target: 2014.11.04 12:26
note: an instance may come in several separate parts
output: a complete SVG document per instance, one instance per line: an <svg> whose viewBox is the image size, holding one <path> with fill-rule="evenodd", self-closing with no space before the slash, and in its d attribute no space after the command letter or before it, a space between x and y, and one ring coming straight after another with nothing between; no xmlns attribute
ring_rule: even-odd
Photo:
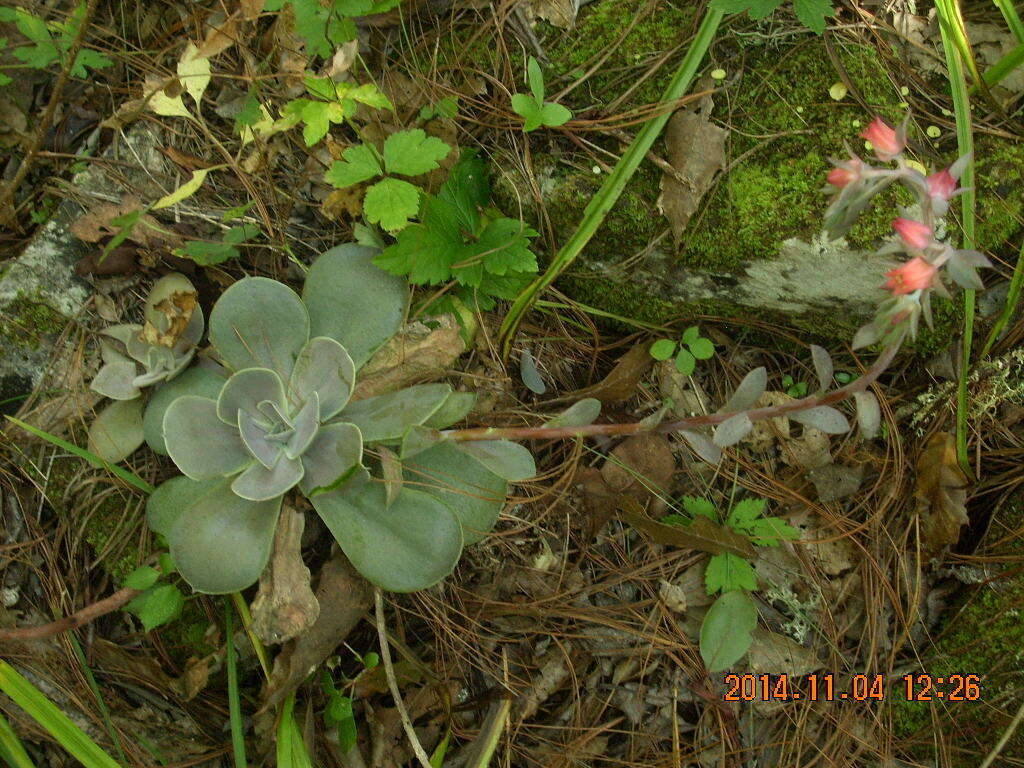
<svg viewBox="0 0 1024 768"><path fill-rule="evenodd" d="M724 681L727 687L724 701L796 701L800 700L823 701L882 701L888 693L885 674L869 674L837 675L833 673L815 673L801 676L758 674L728 674ZM955 674L943 677L921 673L907 675L894 680L892 693L901 694L909 701L925 702L934 700L957 701L977 701L981 695L980 676L970 674ZM897 680L903 680L903 686L896 685Z"/></svg>

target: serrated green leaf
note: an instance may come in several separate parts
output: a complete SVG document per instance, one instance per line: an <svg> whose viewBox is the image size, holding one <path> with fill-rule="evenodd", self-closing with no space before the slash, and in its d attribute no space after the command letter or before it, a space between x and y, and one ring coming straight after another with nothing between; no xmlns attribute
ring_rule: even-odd
<svg viewBox="0 0 1024 768"><path fill-rule="evenodd" d="M173 620L180 615L184 602L184 597L176 585L166 584L151 588L139 595L126 605L125 609L139 618L146 633Z"/></svg>
<svg viewBox="0 0 1024 768"><path fill-rule="evenodd" d="M394 133L385 140L383 148L383 157L387 172L411 176L420 175L439 168L439 161L449 154L451 147L439 138L426 135L422 129L412 129Z"/></svg>
<svg viewBox="0 0 1024 768"><path fill-rule="evenodd" d="M777 546L779 539L793 540L799 539L801 534L799 530L780 518L769 517L753 520L745 530L756 545L763 546Z"/></svg>
<svg viewBox="0 0 1024 768"><path fill-rule="evenodd" d="M325 181L335 187L341 189L360 183L381 175L382 171L376 155L372 148L365 144L359 144L345 149L342 154L343 159L334 162L324 176Z"/></svg>
<svg viewBox="0 0 1024 768"><path fill-rule="evenodd" d="M695 517L700 516L706 517L715 522L719 521L715 505L709 500L701 497L683 496L681 502L684 510L691 515Z"/></svg>
<svg viewBox="0 0 1024 768"><path fill-rule="evenodd" d="M481 254L484 266L491 274L504 275L510 272L534 272L538 269L535 255L529 249L529 238L536 236L537 232L517 219L499 218L488 222L478 237L474 250Z"/></svg>
<svg viewBox="0 0 1024 768"><path fill-rule="evenodd" d="M419 211L420 193L419 188L407 182L392 178L386 178L371 186L366 193L363 204L367 221L373 224L379 224L384 230L393 231L403 229Z"/></svg>
<svg viewBox="0 0 1024 768"><path fill-rule="evenodd" d="M80 50L70 71L70 74L75 77L84 78L88 76L87 68L95 70L113 66L114 62L109 58L98 51L87 48Z"/></svg>
<svg viewBox="0 0 1024 768"><path fill-rule="evenodd" d="M705 571L705 586L708 594L712 595L720 590L726 592L737 590L755 591L757 587L757 580L755 571L748 561L731 553L722 553L711 556Z"/></svg>
<svg viewBox="0 0 1024 768"><path fill-rule="evenodd" d="M834 10L831 0L794 0L794 10L797 17L805 26L820 35L824 32L827 18L834 16Z"/></svg>
<svg viewBox="0 0 1024 768"><path fill-rule="evenodd" d="M414 285L435 285L451 280L450 242L438 236L436 231L421 224L413 224L406 227L398 234L397 242L383 250L374 260L375 265L393 274L407 277Z"/></svg>
<svg viewBox="0 0 1024 768"><path fill-rule="evenodd" d="M766 506L766 500L759 498L745 498L735 504L727 517L726 524L731 527L742 527L748 525L754 520L762 515Z"/></svg>
<svg viewBox="0 0 1024 768"><path fill-rule="evenodd" d="M123 587L139 590L145 590L154 585L160 576L160 572L149 566L141 566L127 575L123 583Z"/></svg>

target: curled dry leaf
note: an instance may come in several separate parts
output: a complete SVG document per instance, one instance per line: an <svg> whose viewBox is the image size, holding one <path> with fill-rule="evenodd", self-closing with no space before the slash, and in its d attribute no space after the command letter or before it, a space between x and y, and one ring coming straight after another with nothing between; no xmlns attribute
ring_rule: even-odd
<svg viewBox="0 0 1024 768"><path fill-rule="evenodd" d="M352 397L353 401L394 391L416 383L436 378L450 368L466 348L455 319L450 314L436 318L436 327L430 328L419 322L408 325L374 354L361 370L359 380Z"/></svg>
<svg viewBox="0 0 1024 768"><path fill-rule="evenodd" d="M675 241L678 245L690 219L698 209L716 174L723 168L725 160L725 142L728 132L711 121L710 116L713 103L709 96L702 101L699 110L680 110L670 120L665 131L665 142L668 159L680 178L665 174L661 181L661 194L658 201L659 210L669 219Z"/></svg>
<svg viewBox="0 0 1024 768"><path fill-rule="evenodd" d="M174 292L168 297L157 302L153 308L167 318L168 328L167 332L161 332L147 319L144 324L140 337L149 344L171 348L175 346L184 331L188 327L197 305L197 294L194 290L187 292Z"/></svg>
<svg viewBox="0 0 1024 768"><path fill-rule="evenodd" d="M651 345L648 340L635 345L618 360L613 368L603 380L594 385L569 394L558 400L573 400L585 397L595 398L605 403L627 400L635 395L638 384L654 362L648 351Z"/></svg>
<svg viewBox="0 0 1024 768"><path fill-rule="evenodd" d="M285 642L301 634L314 625L320 614L320 605L310 586L310 572L301 558L301 538L304 525L304 516L288 505L283 505L279 519L270 562L260 578L258 592L252 604L253 630L264 643L277 644Z"/></svg>
<svg viewBox="0 0 1024 768"><path fill-rule="evenodd" d="M917 477L915 495L917 510L921 520L923 550L927 556L936 556L959 540L961 529L968 521L966 506L966 487L969 481L957 462L955 437L948 433L935 433L925 444L916 465Z"/></svg>
<svg viewBox="0 0 1024 768"><path fill-rule="evenodd" d="M601 471L603 479L614 492L631 496L639 501L644 502L653 497L664 499L669 495L672 478L676 468L675 460L670 443L663 435L642 434L628 438L618 445L604 464Z"/></svg>

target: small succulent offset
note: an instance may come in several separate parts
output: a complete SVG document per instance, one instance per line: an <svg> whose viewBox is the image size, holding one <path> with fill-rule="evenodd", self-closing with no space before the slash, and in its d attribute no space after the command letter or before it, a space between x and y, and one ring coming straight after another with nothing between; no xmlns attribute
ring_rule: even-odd
<svg viewBox="0 0 1024 768"><path fill-rule="evenodd" d="M392 591L414 591L434 584L453 570L464 544L479 540L495 523L510 482L521 481L536 473L532 456L523 446L502 439L460 444L446 441L440 430L466 417L475 396L455 391L447 384L424 384L351 402L359 367L400 328L408 304L408 284L372 265L373 248L345 244L326 253L311 266L301 297L284 284L262 277L245 277L228 288L212 308L209 338L225 373L197 367L159 393L147 410L148 438L153 449L167 453L184 475L167 480L151 495L146 512L152 529L165 536L180 573L198 592L231 593L255 583L267 562L283 497L294 487L307 497L354 566L370 581ZM364 449L369 445L380 446L374 454ZM369 471L379 466L380 479Z"/></svg>
<svg viewBox="0 0 1024 768"><path fill-rule="evenodd" d="M154 285L145 302L144 324L120 324L106 328L101 332L117 344L101 341L103 364L90 386L93 390L114 400L131 400L140 396L143 389L174 377L188 365L204 332L204 318L196 300L196 289L184 275L173 273L160 278Z"/></svg>

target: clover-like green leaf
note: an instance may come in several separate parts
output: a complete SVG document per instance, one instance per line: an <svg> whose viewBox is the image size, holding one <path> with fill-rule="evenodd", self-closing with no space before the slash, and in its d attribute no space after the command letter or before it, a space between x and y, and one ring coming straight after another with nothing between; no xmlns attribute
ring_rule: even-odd
<svg viewBox="0 0 1024 768"><path fill-rule="evenodd" d="M309 338L310 321L305 307L294 291L278 281L260 277L247 277L238 281L227 289L213 307L209 322L210 340L225 363L234 370L256 367L273 369L284 381L291 374L295 358Z"/></svg>
<svg viewBox="0 0 1024 768"><path fill-rule="evenodd" d="M453 571L463 546L462 528L453 510L430 494L404 487L390 506L386 505L384 484L380 482L367 482L356 488L311 496L311 502L355 568L367 579L385 589L397 592L411 592L432 586Z"/></svg>
<svg viewBox="0 0 1024 768"><path fill-rule="evenodd" d="M402 325L408 303L409 289L405 279L390 274L371 263L378 249L354 244L344 244L326 252L310 266L302 292L302 298L309 312L311 337L325 336L335 339L345 348L357 368L361 367L374 351L394 335Z"/></svg>

